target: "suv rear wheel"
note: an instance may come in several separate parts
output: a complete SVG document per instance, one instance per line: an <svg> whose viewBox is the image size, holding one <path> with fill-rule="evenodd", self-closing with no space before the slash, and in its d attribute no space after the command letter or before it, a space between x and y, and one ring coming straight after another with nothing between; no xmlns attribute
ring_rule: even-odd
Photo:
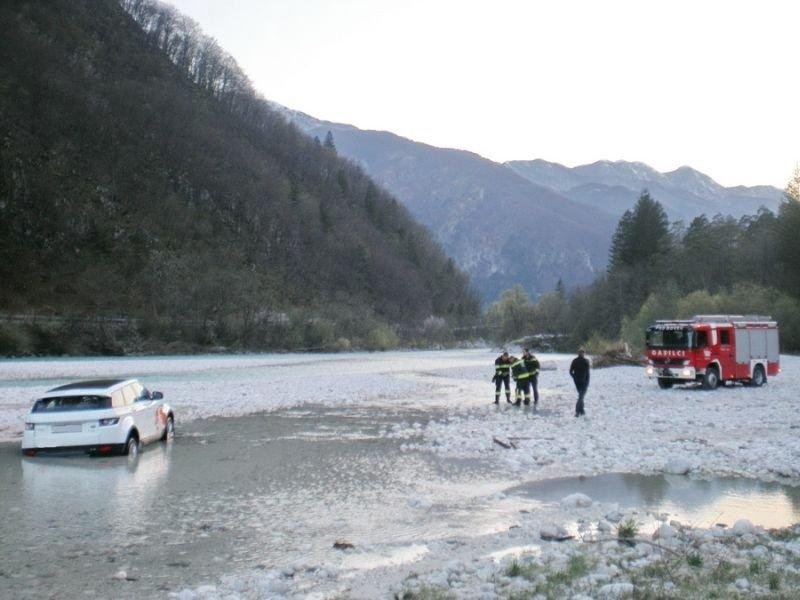
<svg viewBox="0 0 800 600"><path fill-rule="evenodd" d="M716 389L719 384L719 373L717 367L712 365L712 366L707 367L705 374L703 378L702 385L705 390L712 390Z"/></svg>
<svg viewBox="0 0 800 600"><path fill-rule="evenodd" d="M140 446L138 438L134 435L129 435L128 439L126 443L124 453L128 456L135 459L138 455L140 450Z"/></svg>
<svg viewBox="0 0 800 600"><path fill-rule="evenodd" d="M167 419L165 426L164 432L162 436L161 440L167 442L174 440L175 433L174 418L170 415Z"/></svg>

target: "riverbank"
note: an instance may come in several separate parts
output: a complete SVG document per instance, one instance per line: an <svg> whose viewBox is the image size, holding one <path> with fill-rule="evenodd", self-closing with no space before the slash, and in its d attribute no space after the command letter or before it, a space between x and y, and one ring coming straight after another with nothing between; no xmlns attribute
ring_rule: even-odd
<svg viewBox="0 0 800 600"><path fill-rule="evenodd" d="M797 598L800 587L800 525L768 530L744 520L704 528L668 519L666 515L650 515L636 511L620 512L616 505L594 502L585 497L563 499L572 504L571 515L580 526L576 533L557 523L543 523L534 513L525 513L509 530L472 543L461 540L446 540L428 553L415 549L419 555L413 565L383 567L356 574L336 567L298 564L275 569L263 568L224 577L218 582L172 592L168 596L182 600L235 598L242 599L297 597L326 599L343 598L390 598L409 600L480 599L484 600L644 598ZM490 553L491 539L511 541L511 547ZM353 561L370 550L356 547L341 551ZM555 536L571 536L566 541L544 541ZM643 525L654 516L655 524Z"/></svg>
<svg viewBox="0 0 800 600"><path fill-rule="evenodd" d="M609 528L606 533L595 536L587 535L585 540L543 545L537 554L505 559L489 565L454 562L444 570L421 576L411 576L394 592L395 597L405 600L444 598L511 598L518 600L529 598L570 598L577 600L596 598L677 598L689 599L769 597L774 598L800 598L800 525L768 532L742 519L729 527L695 528L676 522L662 524L653 536L620 536L619 530L627 534L625 522L613 526L606 521L599 521L598 526Z"/></svg>

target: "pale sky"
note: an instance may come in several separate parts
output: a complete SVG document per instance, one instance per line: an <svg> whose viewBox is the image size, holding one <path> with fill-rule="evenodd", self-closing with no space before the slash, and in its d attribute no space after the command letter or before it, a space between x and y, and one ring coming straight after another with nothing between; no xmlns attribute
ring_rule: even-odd
<svg viewBox="0 0 800 600"><path fill-rule="evenodd" d="M361 128L387 130L428 144L471 150L496 161L541 158L573 166L601 159L641 160L664 172L688 163L726 185L773 184L783 189L800 159L800 1L628 0L527 0L171 0L176 7L193 18L236 59L264 97L322 119L352 124Z"/></svg>

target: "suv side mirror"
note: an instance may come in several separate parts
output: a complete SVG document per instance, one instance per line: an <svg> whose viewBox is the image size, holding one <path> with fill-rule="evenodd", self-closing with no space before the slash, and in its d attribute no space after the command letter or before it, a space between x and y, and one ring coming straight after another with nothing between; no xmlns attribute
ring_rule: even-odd
<svg viewBox="0 0 800 600"><path fill-rule="evenodd" d="M151 399L154 400L159 400L163 399L163 393L159 391L153 391L151 394Z"/></svg>

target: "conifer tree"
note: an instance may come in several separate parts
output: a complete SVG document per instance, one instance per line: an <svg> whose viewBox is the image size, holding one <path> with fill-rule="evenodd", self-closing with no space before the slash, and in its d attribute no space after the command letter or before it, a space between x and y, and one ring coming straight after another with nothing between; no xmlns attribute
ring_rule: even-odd
<svg viewBox="0 0 800 600"><path fill-rule="evenodd" d="M336 151L336 148L333 136L330 130L326 134L323 144L325 148Z"/></svg>

